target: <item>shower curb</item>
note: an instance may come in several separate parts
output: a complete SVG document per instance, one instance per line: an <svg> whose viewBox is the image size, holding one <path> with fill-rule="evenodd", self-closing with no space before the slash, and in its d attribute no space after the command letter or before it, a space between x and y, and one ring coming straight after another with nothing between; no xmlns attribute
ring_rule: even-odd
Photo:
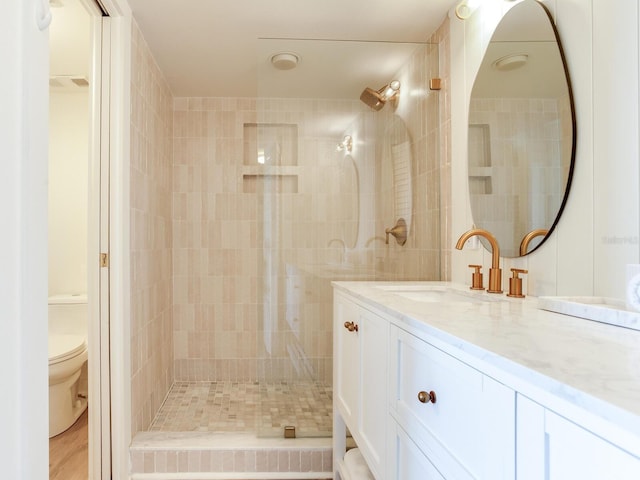
<svg viewBox="0 0 640 480"><path fill-rule="evenodd" d="M171 480L175 479L194 480L285 480L328 479L332 477L332 445L331 438L300 438L294 439L272 438L259 438L251 434L226 434L187 432L143 432L136 435L130 447L130 471L132 480Z"/></svg>

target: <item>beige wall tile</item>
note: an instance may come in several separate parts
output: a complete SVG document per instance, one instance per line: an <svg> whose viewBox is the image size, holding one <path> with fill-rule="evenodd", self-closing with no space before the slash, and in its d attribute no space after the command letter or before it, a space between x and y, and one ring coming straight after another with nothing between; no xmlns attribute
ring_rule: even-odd
<svg viewBox="0 0 640 480"><path fill-rule="evenodd" d="M132 52L131 119L132 150L131 155L131 242L132 276L131 280L132 422L132 433L146 429L160 405L173 380L173 360L172 244L172 211L173 103L170 91L135 23L132 32L135 39ZM153 462L152 458L145 457L145 470Z"/></svg>

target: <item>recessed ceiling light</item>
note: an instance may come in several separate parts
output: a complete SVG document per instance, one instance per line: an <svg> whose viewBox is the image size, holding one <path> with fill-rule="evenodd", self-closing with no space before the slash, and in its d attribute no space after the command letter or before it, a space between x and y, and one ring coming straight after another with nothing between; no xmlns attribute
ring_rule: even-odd
<svg viewBox="0 0 640 480"><path fill-rule="evenodd" d="M281 52L271 56L270 61L274 67L280 70L290 70L296 67L300 59L300 58L297 54L290 52Z"/></svg>
<svg viewBox="0 0 640 480"><path fill-rule="evenodd" d="M502 57L495 61L492 65L496 70L503 71L510 71L519 68L523 66L527 63L528 59L528 54L520 53L518 54L512 54Z"/></svg>

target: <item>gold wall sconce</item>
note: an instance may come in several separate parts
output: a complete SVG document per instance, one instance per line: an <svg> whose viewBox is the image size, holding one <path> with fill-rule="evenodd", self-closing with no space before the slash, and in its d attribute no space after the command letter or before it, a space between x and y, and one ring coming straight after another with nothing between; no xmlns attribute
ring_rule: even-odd
<svg viewBox="0 0 640 480"><path fill-rule="evenodd" d="M349 153L352 151L353 147L353 140L352 136L348 135L345 135L342 142L338 143L337 146L337 151L345 151Z"/></svg>

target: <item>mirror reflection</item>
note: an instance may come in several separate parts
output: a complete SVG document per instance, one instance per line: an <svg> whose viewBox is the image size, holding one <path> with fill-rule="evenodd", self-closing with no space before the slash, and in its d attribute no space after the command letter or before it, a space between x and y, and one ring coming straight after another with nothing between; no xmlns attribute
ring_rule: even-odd
<svg viewBox="0 0 640 480"><path fill-rule="evenodd" d="M390 119L384 134L382 157L382 176L385 180L382 193L384 197L390 200L382 207L385 211L383 213L387 228L392 227L402 218L406 224L406 235L410 233L413 213L413 165L412 142L407 126L401 117L394 114Z"/></svg>
<svg viewBox="0 0 640 480"><path fill-rule="evenodd" d="M553 229L561 213L569 189L575 148L575 118L569 81L557 33L545 7L535 0L525 0L512 8L504 17L496 29L484 57L473 87L469 109L468 156L470 201L475 225L495 234L504 257L515 257L529 253L539 246Z"/></svg>
<svg viewBox="0 0 640 480"><path fill-rule="evenodd" d="M340 208L336 208L335 215L340 223L342 237L346 248L352 249L356 247L358 238L359 228L359 178L357 165L352 155L347 154L339 161L338 172L338 191L341 197Z"/></svg>

